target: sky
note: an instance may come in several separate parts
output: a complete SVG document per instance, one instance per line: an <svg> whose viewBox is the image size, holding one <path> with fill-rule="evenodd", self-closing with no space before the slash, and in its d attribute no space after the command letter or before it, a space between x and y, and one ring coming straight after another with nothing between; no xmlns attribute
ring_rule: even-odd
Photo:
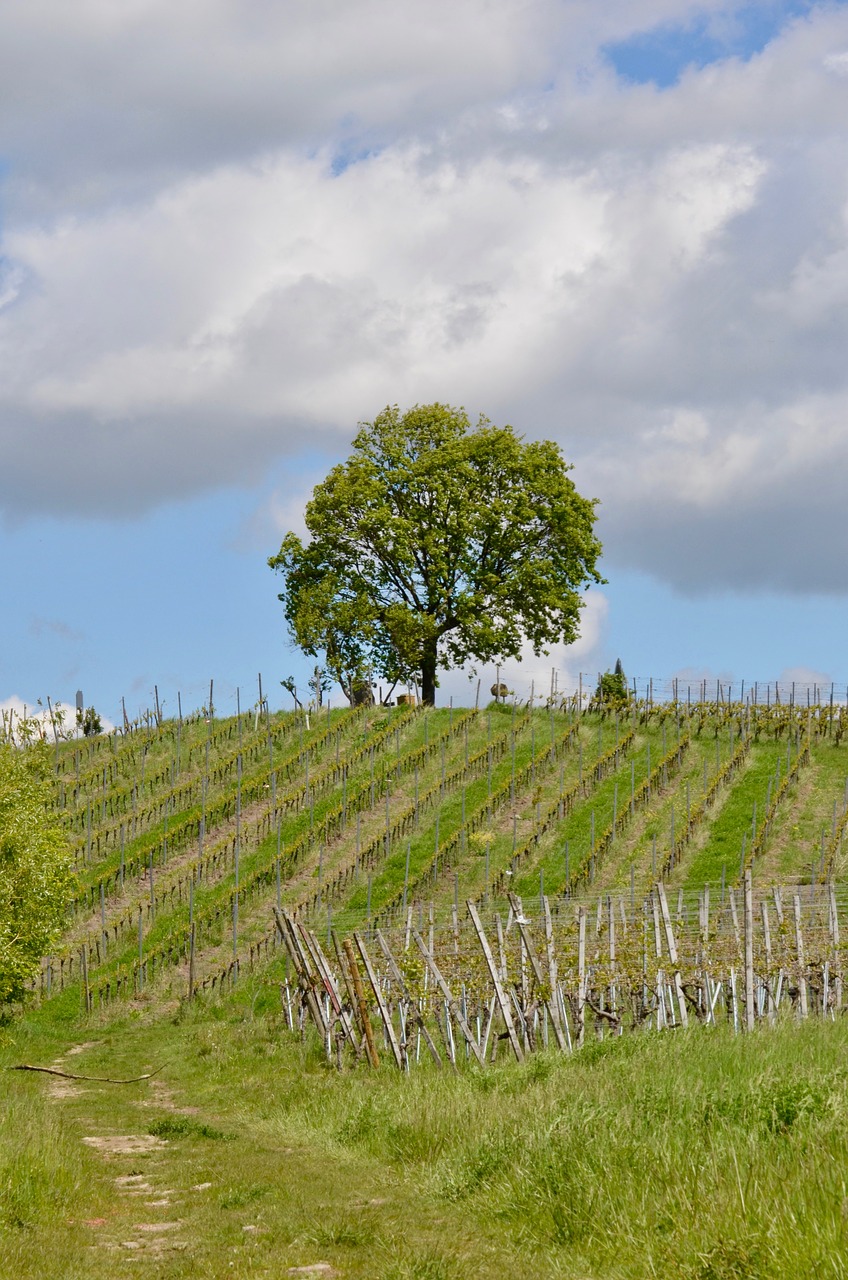
<svg viewBox="0 0 848 1280"><path fill-rule="evenodd" d="M556 678L560 689L621 660L631 679L848 682L848 3L661 0L256 0L6 1L0 77L0 707L73 699L77 688L111 723L151 705L155 685L168 711L202 706L212 677L221 711L256 701L259 672L273 707L288 703L280 679L307 680L308 664L287 638L268 557L301 521L311 489L348 452L358 425L389 405L444 401L561 445L580 493L597 499L605 584L587 592L581 639L501 673L520 694ZM439 698L467 701L495 670L445 676Z"/></svg>

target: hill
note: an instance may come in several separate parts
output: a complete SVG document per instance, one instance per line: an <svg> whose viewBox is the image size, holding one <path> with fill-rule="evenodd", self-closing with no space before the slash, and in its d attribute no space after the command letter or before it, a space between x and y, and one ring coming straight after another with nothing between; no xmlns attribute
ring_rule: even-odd
<svg viewBox="0 0 848 1280"><path fill-rule="evenodd" d="M8 1074L0 1139L0 1274L31 1276L285 1274L417 1277L519 1275L716 1277L832 1273L846 1246L840 1175L848 1142L844 1089L835 1066L844 1050L842 937L847 758L844 707L769 707L706 702L593 708L496 705L483 709L369 708L214 719L201 714L54 748L54 802L74 849L79 886L62 942L44 962L30 1006L9 1012L0 1047L2 1064L55 1070Z"/></svg>
<svg viewBox="0 0 848 1280"><path fill-rule="evenodd" d="M556 915L611 897L629 921L639 915L651 887L661 878L681 920L695 916L706 885L721 904L750 865L757 887L841 883L848 794L846 711L840 707L762 707L703 703L642 705L580 715L571 704L557 709L496 705L482 711L382 708L253 716L214 721L202 717L151 724L133 733L62 744L56 748L56 804L74 846L79 888L63 946L43 964L42 990L53 995L78 979L83 951L92 998L97 1003L162 987L186 995L192 926L194 935L193 990L202 990L266 961L279 942L272 909L276 904L315 929L399 928L410 915L445 922L471 898L487 913L508 911L508 891L537 904L544 894Z"/></svg>

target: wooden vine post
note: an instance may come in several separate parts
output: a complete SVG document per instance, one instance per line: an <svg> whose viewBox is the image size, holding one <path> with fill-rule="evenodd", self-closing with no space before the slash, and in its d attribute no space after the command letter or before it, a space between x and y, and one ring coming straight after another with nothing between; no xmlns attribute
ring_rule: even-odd
<svg viewBox="0 0 848 1280"><path fill-rule="evenodd" d="M671 963L674 968L674 982L677 999L680 1022L683 1027L688 1027L688 1014L681 976L678 964L678 954L667 900L663 883L659 881L657 885L657 889L665 932L668 952Z"/></svg>
<svg viewBox="0 0 848 1280"><path fill-rule="evenodd" d="M384 998L383 993L373 968L365 943L360 934L355 932L353 937L365 968L369 983L373 992L377 1005L396 1064L401 1071L406 1067L405 1059L398 1042L389 1011Z"/></svg>
<svg viewBox="0 0 848 1280"><path fill-rule="evenodd" d="M767 1009L769 1022L773 1024L776 1014L776 1008L774 986L772 975L772 954L770 920L767 902L764 899L761 903L761 910L766 966Z"/></svg>
<svg viewBox="0 0 848 1280"><path fill-rule="evenodd" d="M798 982L799 998L799 1011L802 1019L807 1017L808 1011L808 1004L806 970L801 915L801 907L800 896L796 893L793 898L796 946L799 976Z"/></svg>
<svg viewBox="0 0 848 1280"><path fill-rule="evenodd" d="M527 924L520 912L515 895L510 894L509 898L516 915L516 923L526 950L537 989L544 990L545 984L540 965ZM553 989L544 1002L551 1020L559 1049L565 1051L566 1044L560 1021Z"/></svg>
<svg viewBox="0 0 848 1280"><path fill-rule="evenodd" d="M521 1063L524 1059L524 1054L515 1029L510 1004L502 984L498 967L495 963L493 955L475 904L468 899L467 907L485 959L494 988L495 998L500 1009L511 1045L516 1058ZM503 946L501 942L501 952L503 955Z"/></svg>
<svg viewBox="0 0 848 1280"><path fill-rule="evenodd" d="M836 1012L841 1014L843 997L843 985L841 969L839 958L840 934L834 883L831 878L828 888L830 928L833 960L836 967L834 997L834 1003Z"/></svg>
<svg viewBox="0 0 848 1280"><path fill-rule="evenodd" d="M361 1027L363 1031L366 1049L366 1053L370 1066L376 1069L379 1065L379 1059L373 1035L373 1030L368 1011L361 979L351 939L345 939L343 943Z"/></svg>
<svg viewBox="0 0 848 1280"><path fill-rule="evenodd" d="M745 868L743 883L744 909L744 962L745 984L745 1024L747 1032L753 1032L755 1024L753 954L753 891L751 866Z"/></svg>
<svg viewBox="0 0 848 1280"><path fill-rule="evenodd" d="M307 954L302 947L298 938L294 921L275 907L274 912L280 934L292 960L298 980L298 984L314 1022L325 1044L329 1043L330 1028L325 1017L315 990L316 983L310 970L311 966Z"/></svg>
<svg viewBox="0 0 848 1280"><path fill-rule="evenodd" d="M485 1063L478 1044L466 1020L461 1007L454 996L443 976L431 952L427 947L417 930L413 929L413 938L417 945L452 1014L460 1028L479 1066L484 1067Z"/></svg>
<svg viewBox="0 0 848 1280"><path fill-rule="evenodd" d="M408 1001L410 1010L428 1049L437 1067L442 1069L442 1060L437 1048L428 1031L419 1003L412 999L405 980L383 935L378 928L376 935L378 943L387 961L390 975L397 986L404 999ZM409 1065L408 1057L404 1046L404 1059L407 1070ZM411 907L407 927L411 929Z"/></svg>
<svg viewBox="0 0 848 1280"><path fill-rule="evenodd" d="M579 1047L583 1046L585 1038L585 1014L587 987L586 980L586 926L587 916L585 907L581 905L578 909L578 978L577 1001L577 1042Z"/></svg>

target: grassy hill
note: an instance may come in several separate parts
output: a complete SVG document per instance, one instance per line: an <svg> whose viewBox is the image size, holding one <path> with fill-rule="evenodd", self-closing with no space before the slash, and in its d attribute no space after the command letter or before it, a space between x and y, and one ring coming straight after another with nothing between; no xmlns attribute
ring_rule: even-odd
<svg viewBox="0 0 848 1280"><path fill-rule="evenodd" d="M54 749L55 805L75 850L78 885L65 936L43 963L32 1006L11 1013L0 1034L1 1064L53 1066L66 1075L7 1073L0 1113L0 1274L22 1276L194 1276L310 1274L390 1277L675 1275L701 1277L844 1274L847 1095L837 1066L844 1054L841 944L830 913L842 913L848 765L845 710L699 703L586 711L501 705L479 710L379 708L152 722L130 733L60 744ZM328 954L354 931L393 947L411 996L394 1009L416 1069L398 1073L369 993L382 1064L372 1073L339 1042L324 1045L292 1000L296 977L273 916L276 906L311 930ZM757 934L760 1029L754 1037L732 1035L740 927L735 896L749 867L766 922L773 888L769 969ZM556 993L548 985L543 924L546 907L563 974L575 964L582 917L595 1006L579 1053L555 1050ZM511 1058L465 903L476 903L510 981L516 1017L525 1015L523 1064ZM429 977L410 937L417 930L428 943L462 1009L428 1005L441 1071L405 1023ZM693 1020L726 1024L682 1033L653 885L662 878ZM797 1027L800 982L791 901L803 911L809 1007L828 1014ZM714 961L726 1018L712 1019L697 978ZM489 1062L482 1072L458 1034L463 1013ZM576 1039L575 1006L567 992L559 1007ZM528 918L527 948L508 894ZM615 1033L666 1025L668 1035ZM651 1010L631 1002L653 987ZM532 947L544 970L534 988Z"/></svg>
<svg viewBox="0 0 848 1280"><path fill-rule="evenodd" d="M59 745L56 752L56 803L75 849L79 888L65 940L46 964L42 984L52 992L78 979L82 947L97 1002L164 984L185 994L191 923L195 934L194 986L201 990L232 970L262 963L275 947L274 903L321 929L396 924L412 905L442 918L470 897L489 910L505 910L508 889L534 901L544 892L555 906L613 894L634 909L658 878L690 904L708 884L716 895L737 883L747 862L759 886L841 878L848 789L848 748L845 710L661 704L603 714L497 705L483 711L385 708L263 715L209 722L202 717L151 725L132 734Z"/></svg>

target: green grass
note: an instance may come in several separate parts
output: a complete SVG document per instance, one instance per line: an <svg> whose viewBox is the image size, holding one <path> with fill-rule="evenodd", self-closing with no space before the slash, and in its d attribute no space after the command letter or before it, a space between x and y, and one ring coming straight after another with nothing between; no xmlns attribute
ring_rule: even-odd
<svg viewBox="0 0 848 1280"><path fill-rule="evenodd" d="M623 752L619 768L592 787L588 797L577 804L572 812L560 826L555 839L556 847L548 850L546 856L536 858L533 868L524 870L516 879L514 889L517 894L538 893L540 867L549 893L555 893L565 884L565 840L569 840L569 875L573 876L590 861L592 854L592 828L597 840L613 821L614 797L618 794L618 812L622 812L627 806L631 755ZM604 743L605 750L614 743Z"/></svg>
<svg viewBox="0 0 848 1280"><path fill-rule="evenodd" d="M150 1135L168 1139L183 1137L200 1137L215 1140L225 1139L227 1135L221 1130L213 1126L186 1116L167 1116L150 1125L147 1131Z"/></svg>
<svg viewBox="0 0 848 1280"><path fill-rule="evenodd" d="M784 1023L735 1039L728 1028L605 1037L572 1057L540 1052L519 1067L502 1048L494 1067L439 1074L426 1057L405 1077L389 1066L334 1072L310 1031L302 1041L283 1026L279 986L284 960L279 950L272 964L258 963L227 997L180 1005L186 974L172 968L132 1000L81 1019L78 984L0 1029L0 1064L61 1062L66 1072L128 1078L161 1068L147 1082L113 1085L4 1072L0 1094L0 1277L104 1280L127 1275L162 1278L275 1276L322 1261L350 1280L451 1280L494 1277L629 1280L645 1276L708 1280L772 1277L841 1277L848 1273L848 1023ZM807 868L844 797L848 743L814 742L811 763L783 803L758 868L759 883ZM738 875L742 831L750 828L754 799L761 818L770 779L787 746L762 738L705 820L673 879L694 887ZM588 897L626 885L632 860L643 882L650 867L651 836L667 843L671 804L682 818L687 777L696 802L705 760L712 774L716 742L705 732L683 766L611 848ZM99 780L112 759L119 760L118 789L139 778L141 747L147 743L145 803L167 795L175 748L174 725L138 734L112 757L110 743L82 744L80 813L92 798L94 835L100 828ZM526 894L537 893L541 869L548 893L563 879L563 839L570 838L572 872L588 851L592 808L598 835L611 818L616 778L608 777L540 842L515 879ZM515 812L519 846L542 811L578 776L576 747L491 818L490 874L510 864ZM460 899L483 888L485 859L473 843L430 889L442 927L458 876ZM450 725L448 710L414 717L378 751L377 774ZM403 887L407 840L401 839L373 867L372 914ZM468 723L469 754L512 728L514 709L500 706ZM273 884L242 903L240 947L268 930ZM424 809L411 842L410 877L429 865L435 842L436 806ZM585 771L615 737L614 721L586 715L580 729ZM335 925L360 925L366 906L366 877L362 874L332 906ZM657 718L637 728L636 781L663 753ZM188 908L165 903L145 936L146 950L185 927ZM206 726L183 726L181 777L205 765ZM316 882L319 839L282 893L284 902L302 901ZM228 900L234 883L229 867L196 890L196 913ZM228 925L204 933L199 975L228 959ZM349 865L355 850L354 823L324 852L323 875ZM459 786L438 805L440 845L462 824ZM234 724L216 720L212 767L231 758L239 740ZM242 852L242 877L276 858L275 835ZM341 744L355 749L397 713L375 710ZM132 933L111 949L94 982L135 957ZM107 921L145 897L141 878L107 902ZM487 800L486 770L466 782L466 816ZM195 852L187 848L157 872L157 885L185 874ZM362 814L363 844L385 824L384 800ZM464 764L465 730L445 746L446 773ZM441 751L419 769L421 794L441 777ZM67 788L75 783L75 746L60 749L60 772ZM533 712L537 753L551 740L548 713ZM413 785L407 776L392 787L390 811L409 803ZM283 847L310 823L303 810L285 819ZM531 730L518 720L516 767L529 759ZM630 758L617 772L619 812L629 802ZM335 763L334 742L310 761L311 777ZM132 1149L121 1151L82 1141L133 1135ZM368 758L351 770L348 795L371 776ZM341 795L328 789L315 804L315 826ZM510 753L493 766L493 788L511 775ZM276 758L299 749L300 730L294 723ZM97 907L76 919L78 935L99 925ZM90 884L116 862L110 854L83 874ZM720 729L719 754L725 760L731 741L727 724ZM245 778L266 767L261 750ZM235 795L232 776L214 794ZM249 721L243 743L260 743Z"/></svg>
<svg viewBox="0 0 848 1280"><path fill-rule="evenodd" d="M684 863L685 882L692 888L701 889L706 884L720 884L724 868L727 879L732 882L739 878L742 848L742 836L746 836L747 845L751 844L753 811L756 802L759 821L765 812L769 781L774 775L778 758L785 760L786 750L785 745L763 742L752 747L748 765L742 772L719 809L715 820L711 823L708 842Z"/></svg>
<svg viewBox="0 0 848 1280"><path fill-rule="evenodd" d="M273 987L248 982L224 1005L201 1004L174 1017L132 1015L79 1027L75 1038L95 1043L65 1063L66 1070L123 1077L165 1062L155 1080L126 1086L80 1083L70 1095L50 1099L46 1079L6 1073L0 1115L0 1274L21 1278L282 1276L287 1268L326 1261L346 1277L605 1277L679 1276L687 1280L803 1276L842 1277L848 1266L848 1083L844 1073L848 1025L811 1021L735 1038L726 1029L607 1038L572 1057L541 1053L521 1067L503 1058L492 1068L443 1075L423 1064L407 1077L389 1067L338 1074L328 1067L311 1035L304 1043L282 1028ZM49 1060L68 1047L68 1027L47 1022L46 1010L6 1031L0 1061ZM151 1133L161 1141L148 1152L106 1155L82 1142L83 1137ZM130 1196L117 1178L147 1184L150 1190Z"/></svg>
<svg viewBox="0 0 848 1280"><path fill-rule="evenodd" d="M637 812L629 828L611 849L598 881L598 890L629 890L632 865L636 894L641 898L658 878L654 866L661 867L668 853L671 841L671 818L674 813L675 829L678 835L686 819L688 782L690 805L694 808L703 793L705 764L708 780L712 778L716 767L714 742L693 737L683 760L682 768L669 779L669 784L651 798L650 803Z"/></svg>
<svg viewBox="0 0 848 1280"><path fill-rule="evenodd" d="M813 746L811 766L803 772L787 802L782 805L773 829L773 854L766 853L760 873L772 880L795 875L808 876L813 861L819 871L822 835L824 831L825 845L829 844L835 808L839 816L846 798L846 776L848 772L848 761L844 752L827 740ZM837 862L836 875L844 876L845 869L844 860Z"/></svg>

